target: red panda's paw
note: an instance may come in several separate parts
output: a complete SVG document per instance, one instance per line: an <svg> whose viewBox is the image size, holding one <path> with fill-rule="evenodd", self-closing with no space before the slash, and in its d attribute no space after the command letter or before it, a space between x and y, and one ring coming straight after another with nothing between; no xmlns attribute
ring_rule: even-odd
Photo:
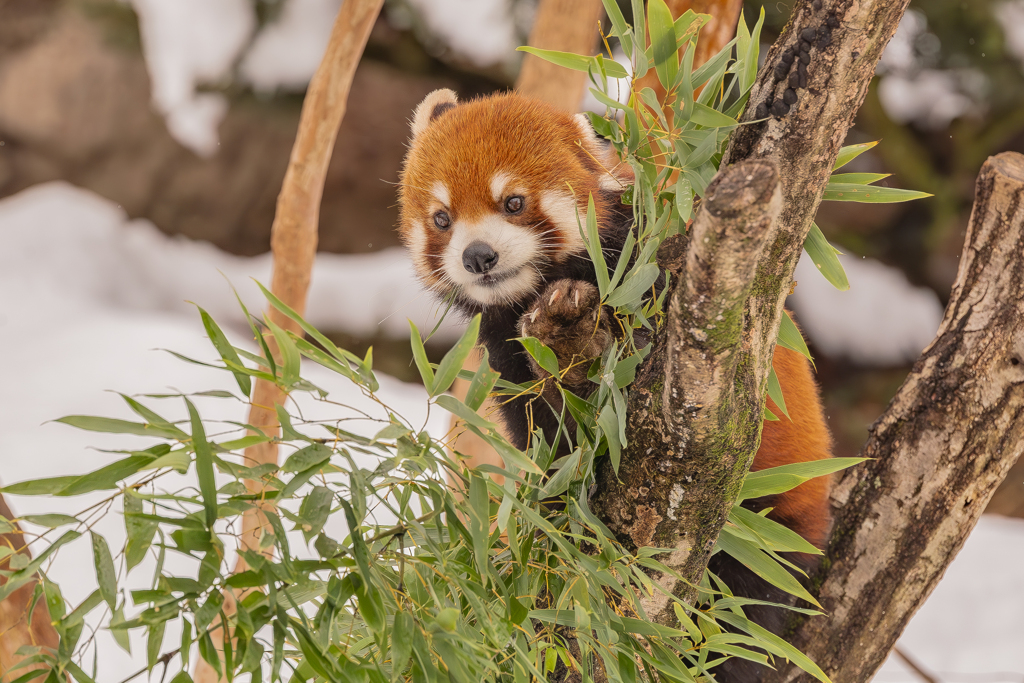
<svg viewBox="0 0 1024 683"><path fill-rule="evenodd" d="M587 384L587 372L593 358L600 356L611 343L613 338L605 315L602 311L598 289L591 283L578 280L564 279L550 283L522 316L519 325L521 335L535 337L554 351L558 359L563 383L572 386ZM541 378L548 374L530 359L536 375Z"/></svg>

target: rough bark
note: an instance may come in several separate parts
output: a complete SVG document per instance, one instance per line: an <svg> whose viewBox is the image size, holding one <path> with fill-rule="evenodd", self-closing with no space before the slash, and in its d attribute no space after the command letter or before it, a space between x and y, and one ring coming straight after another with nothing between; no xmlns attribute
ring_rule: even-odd
<svg viewBox="0 0 1024 683"><path fill-rule="evenodd" d="M1024 155L1009 152L990 158L979 174L974 205L956 283L940 329L881 418L875 423L860 455L876 459L849 472L833 494L837 517L826 561L820 569L818 598L830 616L799 623L791 641L816 661L835 683L866 681L878 669L910 618L933 590L979 518L999 484L1024 450ZM797 670L786 669L777 680L803 680Z"/></svg>
<svg viewBox="0 0 1024 683"><path fill-rule="evenodd" d="M624 542L637 545L656 545L675 549L663 559L691 583L699 580L737 489L733 476L752 459L761 423L760 402L774 349L774 340L793 271L839 149L865 95L882 50L895 31L908 0L832 0L816 10L811 2L797 4L790 22L770 50L756 82L743 121L756 121L759 105L782 100L789 78L775 75L782 53L798 43L805 29L815 29L805 85L793 106L777 107L767 120L738 128L724 156L720 176L734 173L734 165L751 160L777 168L783 203L777 220L760 226L766 235L748 234L758 244L742 243L748 254L734 260L727 250L736 248L736 240L726 235L716 241L705 227L681 248L687 284L674 291L667 321L647 369L630 390L628 441L618 478L606 467L601 470L593 507ZM703 297L737 277L753 283L740 302L720 302L720 313ZM687 584L665 576L659 579L677 595L693 598ZM672 611L654 603L649 618L674 623ZM709 263L721 264L714 272L693 273L692 268ZM828 27L828 41L818 41L818 27ZM679 461L685 446L687 460L696 459L699 468ZM758 174L750 174L751 191L759 186ZM725 482L703 473L726 475ZM702 276L723 279L713 284ZM733 348L733 359L723 355Z"/></svg>
<svg viewBox="0 0 1024 683"><path fill-rule="evenodd" d="M331 155L346 108L353 77L383 0L349 0L342 5L334 25L327 49L309 87L303 105L299 128L277 204L271 239L273 262L271 289L278 298L301 315L304 311L317 245L320 205ZM276 410L286 397L276 384L260 379L254 388L248 422L268 435L277 435L280 431ZM251 551L259 548L259 532L267 523L260 509L254 508L243 513L240 544ZM245 449L244 458L246 466L277 462L278 450L276 442L268 442ZM299 325L273 307L266 312L270 320L283 329L301 333ZM203 660L197 663L195 683L213 683L219 680L218 673ZM223 612L229 615L234 611L235 595L227 593ZM263 482L245 481L249 491L259 494L263 487ZM248 567L240 555L234 571L241 572ZM277 355L277 349L271 338L271 353Z"/></svg>

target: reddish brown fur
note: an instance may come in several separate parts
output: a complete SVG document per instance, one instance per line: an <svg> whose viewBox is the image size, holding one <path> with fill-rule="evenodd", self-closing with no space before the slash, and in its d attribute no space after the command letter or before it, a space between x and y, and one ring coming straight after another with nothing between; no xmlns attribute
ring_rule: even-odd
<svg viewBox="0 0 1024 683"><path fill-rule="evenodd" d="M812 461L830 457L832 441L826 425L818 389L808 360L798 353L783 347L776 347L772 363L779 378L790 419L768 398L768 407L780 420L764 422L760 447L751 468L755 471L792 463ZM790 527L817 547L823 548L829 531L829 477L818 477L774 499L774 509L770 516Z"/></svg>
<svg viewBox="0 0 1024 683"><path fill-rule="evenodd" d="M426 236L426 252L429 258L441 254L451 234L431 228L432 212L439 208L431 192L438 181L453 189L449 209L453 222L460 219L475 220L498 210L488 185L496 173L503 172L521 183L527 195L536 197L544 190L562 190L575 195L581 216L585 215L588 195L594 194L599 221L611 210L602 197L600 182L606 149L584 149L583 134L573 117L545 103L509 93L463 102L441 114L416 138L407 156L400 184L401 217L399 231L408 244L416 230ZM542 231L553 240L562 240L556 229L545 224L537 203L531 203L523 214L513 219L517 224ZM627 167L616 169L616 175L626 179L632 172ZM557 260L567 255L556 250L550 255ZM436 285L439 278L435 275L428 279L428 285Z"/></svg>

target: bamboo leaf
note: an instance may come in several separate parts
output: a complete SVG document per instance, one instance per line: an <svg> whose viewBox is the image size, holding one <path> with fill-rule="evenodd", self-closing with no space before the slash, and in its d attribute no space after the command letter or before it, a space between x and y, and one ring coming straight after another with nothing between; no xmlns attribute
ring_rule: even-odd
<svg viewBox="0 0 1024 683"><path fill-rule="evenodd" d="M743 500L782 493L796 487L812 478L828 475L866 461L866 458L829 458L815 461L790 464L749 473L744 481L739 500Z"/></svg>
<svg viewBox="0 0 1024 683"><path fill-rule="evenodd" d="M833 171L837 170L847 164L861 154L869 150L877 145L879 141L858 144L842 147L833 166Z"/></svg>
<svg viewBox="0 0 1024 683"><path fill-rule="evenodd" d="M196 469L200 487L200 491L205 511L206 527L212 534L217 515L217 495L212 450L206 439L205 432L198 413L190 400L184 398L190 417L192 432L192 444L196 454Z"/></svg>
<svg viewBox="0 0 1024 683"><path fill-rule="evenodd" d="M517 339L523 346L527 352L538 364L543 369L554 377L560 376L560 371L557 357L553 350L552 350L537 339L533 337L524 337Z"/></svg>
<svg viewBox="0 0 1024 683"><path fill-rule="evenodd" d="M469 385L464 403L468 407L474 411L478 410L489 395L501 374L490 368L488 350L484 348L479 365Z"/></svg>
<svg viewBox="0 0 1024 683"><path fill-rule="evenodd" d="M649 0L647 9L648 13L648 24L651 41L651 47L654 64L659 80L666 90L672 90L675 82L679 67L676 36L674 21L670 10L664 0Z"/></svg>
<svg viewBox="0 0 1024 683"><path fill-rule="evenodd" d="M872 186L858 184L829 182L822 196L822 201L851 201L865 203L895 203L930 197L933 195L924 192L895 188Z"/></svg>
<svg viewBox="0 0 1024 683"><path fill-rule="evenodd" d="M596 72L601 71L596 57L591 57L565 52L549 50L526 46L521 46L516 50L532 54L546 61L572 70L588 72L592 69ZM626 78L629 74L622 65L610 60L604 60L603 65L608 76L614 78Z"/></svg>
<svg viewBox="0 0 1024 683"><path fill-rule="evenodd" d="M432 397L447 391L458 375L463 366L475 347L480 327L481 315L477 314L472 319L458 342L446 353L439 366L433 382L429 389L429 393Z"/></svg>
<svg viewBox="0 0 1024 683"><path fill-rule="evenodd" d="M840 252L828 242L817 224L813 224L804 244L805 250L820 273L825 277L828 282L841 291L846 291L850 287L848 278L842 265L837 257Z"/></svg>
<svg viewBox="0 0 1024 683"><path fill-rule="evenodd" d="M642 298L652 287L657 280L661 272L657 264L647 263L639 266L627 276L624 282L607 296L606 304L613 307L630 306L638 304Z"/></svg>
<svg viewBox="0 0 1024 683"><path fill-rule="evenodd" d="M782 390L777 373L773 367L768 379L768 383L767 390L768 396L782 412L786 417L791 419L786 407Z"/></svg>
<svg viewBox="0 0 1024 683"><path fill-rule="evenodd" d="M802 354L813 363L813 359L810 354L805 341L800 331L795 324L787 311L784 311L780 325L777 342L779 345Z"/></svg>
<svg viewBox="0 0 1024 683"><path fill-rule="evenodd" d="M411 332L410 337L412 348L414 361L419 371L425 387L432 387L434 383L434 373L427 357L423 342L417 327L410 319L409 322Z"/></svg>
<svg viewBox="0 0 1024 683"><path fill-rule="evenodd" d="M110 551L106 541L101 535L91 532L93 555L100 595L113 611L116 607L117 590L116 579L116 572Z"/></svg>
<svg viewBox="0 0 1024 683"><path fill-rule="evenodd" d="M726 526L719 537L717 544L721 549L766 581L779 588L816 606L821 607L814 598L799 582L793 575L771 557L758 549L749 542L736 535L730 527Z"/></svg>
<svg viewBox="0 0 1024 683"><path fill-rule="evenodd" d="M201 307L197 306L201 316L203 324L212 343L225 362L239 366L243 365L236 352L221 329L209 314ZM247 397L251 395L251 381L249 376L240 372L232 372L243 395Z"/></svg>

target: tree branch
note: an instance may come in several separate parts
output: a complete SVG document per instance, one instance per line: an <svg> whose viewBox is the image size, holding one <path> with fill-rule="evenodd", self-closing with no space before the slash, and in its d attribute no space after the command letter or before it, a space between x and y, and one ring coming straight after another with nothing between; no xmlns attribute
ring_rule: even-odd
<svg viewBox="0 0 1024 683"><path fill-rule="evenodd" d="M742 120L747 123L734 133L718 176L736 184L738 196L766 186L759 168L777 169L782 199L777 221L763 220L752 230L724 222L720 233L708 215L716 209L710 188L688 244L676 244L675 262L686 264L681 284L672 295L667 323L629 397L628 446L617 478L608 464L601 467L593 508L624 543L674 548L662 561L693 584L698 581L757 444L762 421L761 409L784 298L837 154L864 97L883 48L893 34L909 0L836 0L798 5L788 26L768 53ZM798 101L785 106L783 97L800 60L777 70L783 53L807 38L813 38L803 83L794 90ZM694 589L670 576L657 578L676 595L692 600ZM649 618L674 624L672 610L653 603ZM771 116L755 124L771 103Z"/></svg>
<svg viewBox="0 0 1024 683"><path fill-rule="evenodd" d="M792 642L816 661L835 683L867 681L876 671L914 613L931 592L973 528L995 490L1024 449L1024 155L1008 152L988 159L979 174L974 205L956 283L936 340L926 349L883 416L876 423L860 455L876 459L850 472L832 495L838 510L827 561L821 568L819 598L831 618L810 620L797 628ZM779 680L796 680L799 672L786 670Z"/></svg>

